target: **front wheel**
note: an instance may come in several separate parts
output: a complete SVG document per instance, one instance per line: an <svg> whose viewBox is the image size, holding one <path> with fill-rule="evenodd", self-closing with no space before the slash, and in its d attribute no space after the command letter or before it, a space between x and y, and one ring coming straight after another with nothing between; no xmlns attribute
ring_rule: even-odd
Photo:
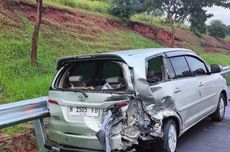
<svg viewBox="0 0 230 152"><path fill-rule="evenodd" d="M177 130L175 122L172 120L168 120L168 122L167 120L163 126L163 132L164 134L162 144L162 152L174 152L176 151L177 141Z"/></svg>
<svg viewBox="0 0 230 152"><path fill-rule="evenodd" d="M211 116L214 121L222 121L224 119L225 113L225 100L226 100L224 95L222 93L219 98L219 101L218 106L216 110Z"/></svg>

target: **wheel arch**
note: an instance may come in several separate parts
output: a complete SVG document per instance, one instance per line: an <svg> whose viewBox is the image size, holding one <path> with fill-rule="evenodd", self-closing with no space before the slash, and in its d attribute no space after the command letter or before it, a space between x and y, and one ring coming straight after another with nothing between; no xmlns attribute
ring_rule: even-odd
<svg viewBox="0 0 230 152"><path fill-rule="evenodd" d="M168 116L170 117L165 117L163 120L163 126L165 123L166 122L169 120L173 120L175 122L177 131L177 136L181 135L180 134L181 128L181 122L179 118L175 116Z"/></svg>
<svg viewBox="0 0 230 152"><path fill-rule="evenodd" d="M226 100L228 100L227 91L226 90L222 90L220 94L223 94L225 98L225 100L224 100L226 107L228 105L228 101Z"/></svg>

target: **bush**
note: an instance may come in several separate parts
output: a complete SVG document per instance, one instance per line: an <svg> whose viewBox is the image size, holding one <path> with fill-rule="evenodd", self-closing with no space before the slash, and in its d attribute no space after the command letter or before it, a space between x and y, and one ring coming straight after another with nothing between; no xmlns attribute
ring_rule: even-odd
<svg viewBox="0 0 230 152"><path fill-rule="evenodd" d="M228 36L229 34L230 36L230 25L228 25L227 27L226 25L225 32Z"/></svg>
<svg viewBox="0 0 230 152"><path fill-rule="evenodd" d="M203 35L201 34L206 34L207 32L207 27L205 22L206 22L208 18L213 17L211 16L213 15L205 13L208 11L201 9L203 8L199 7L196 9L192 10L192 12L189 18L190 26L190 30L196 34L196 35L200 37Z"/></svg>
<svg viewBox="0 0 230 152"><path fill-rule="evenodd" d="M225 38L226 35L225 30L225 26L226 28L225 24L224 24L219 20L214 20L213 22L212 20L210 27L209 25L208 30L209 34L215 37L220 38Z"/></svg>
<svg viewBox="0 0 230 152"><path fill-rule="evenodd" d="M109 7L108 12L112 15L116 16L122 19L127 21L127 20L131 19L130 18L134 13L134 5L132 0L112 0L112 4L110 8Z"/></svg>
<svg viewBox="0 0 230 152"><path fill-rule="evenodd" d="M71 7L73 7L73 8L77 6L78 5L74 2L69 0L65 0L67 1L64 1L64 5Z"/></svg>

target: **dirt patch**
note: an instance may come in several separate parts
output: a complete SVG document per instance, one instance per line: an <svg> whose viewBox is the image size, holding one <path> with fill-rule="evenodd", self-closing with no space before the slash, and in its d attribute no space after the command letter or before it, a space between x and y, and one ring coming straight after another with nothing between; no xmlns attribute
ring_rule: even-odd
<svg viewBox="0 0 230 152"><path fill-rule="evenodd" d="M4 133L0 133L0 151L3 152L37 152L36 139L33 133L33 130L30 129L23 133L16 133L13 135L9 135Z"/></svg>
<svg viewBox="0 0 230 152"><path fill-rule="evenodd" d="M204 35L203 37L199 37L193 33L189 31L179 30L176 31L175 43L174 47L186 47L185 44L189 44L203 49L204 51L211 52L220 52L220 50L225 53L230 54L230 42L227 42L213 37L209 35ZM160 43L169 47L170 47L172 36L171 31L162 28L146 25L142 23L135 22L131 22L129 25L130 28L140 34L147 38L154 40Z"/></svg>
<svg viewBox="0 0 230 152"><path fill-rule="evenodd" d="M207 40L206 41L210 43L211 45L212 43L212 46L225 49L229 49L230 47L230 42L227 42L216 38L209 35L207 35L203 38Z"/></svg>
<svg viewBox="0 0 230 152"><path fill-rule="evenodd" d="M118 21L107 18L106 17L98 16L90 14L78 12L76 11L64 10L56 8L46 6L44 7L43 8L42 19L50 23L55 26L64 26L70 28L76 29L80 32L107 32L115 29L122 30L127 30L127 26L125 24ZM15 5L16 9L17 9L21 11L30 21L35 22L36 8L33 4L24 3L20 1L16 7Z"/></svg>
<svg viewBox="0 0 230 152"><path fill-rule="evenodd" d="M181 42L185 42L193 45L200 46L201 43L199 37L196 36L196 35L189 31L184 31L179 29L179 30L176 31L176 43Z"/></svg>
<svg viewBox="0 0 230 152"><path fill-rule="evenodd" d="M22 25L17 17L16 13L15 13L13 8L11 7L12 3L11 1L7 1L3 0L4 1L0 1L0 19L1 17L0 23L0 27L5 26L7 27L20 28Z"/></svg>
<svg viewBox="0 0 230 152"><path fill-rule="evenodd" d="M205 45L207 46L203 46L204 51L212 53L215 53L219 51L214 47L210 45Z"/></svg>
<svg viewBox="0 0 230 152"><path fill-rule="evenodd" d="M131 22L129 25L130 28L140 34L147 38L154 40L155 40L160 43L167 46L170 46L171 42L171 38L172 36L171 32L169 32L160 28L154 27L149 26L142 23L135 22Z"/></svg>

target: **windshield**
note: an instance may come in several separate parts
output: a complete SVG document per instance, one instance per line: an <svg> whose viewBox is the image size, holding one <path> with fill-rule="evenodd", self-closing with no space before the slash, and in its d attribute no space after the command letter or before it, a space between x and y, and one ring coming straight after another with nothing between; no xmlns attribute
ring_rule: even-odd
<svg viewBox="0 0 230 152"><path fill-rule="evenodd" d="M55 82L55 88L64 89L74 90L79 90L79 89L83 90L104 91L112 90L123 91L127 88L124 76L124 71L121 62L113 61L80 61L82 62L78 62L72 63L65 67L60 73Z"/></svg>

